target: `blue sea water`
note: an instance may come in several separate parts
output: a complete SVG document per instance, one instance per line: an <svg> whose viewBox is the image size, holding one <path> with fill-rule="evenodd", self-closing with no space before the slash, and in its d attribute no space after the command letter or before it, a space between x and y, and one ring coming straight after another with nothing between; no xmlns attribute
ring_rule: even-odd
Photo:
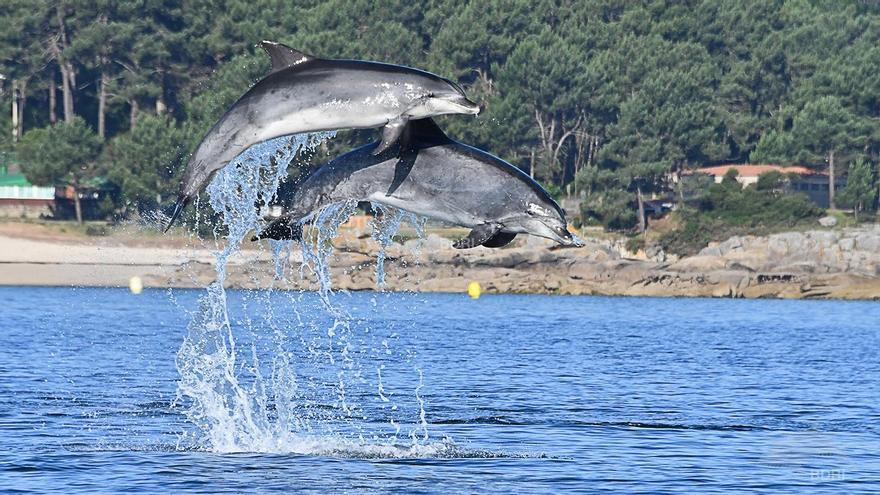
<svg viewBox="0 0 880 495"><path fill-rule="evenodd" d="M880 482L880 304L873 302L671 299L540 296L485 296L473 301L464 295L371 293L334 294L331 302L345 314L330 314L315 294L257 291L228 291L230 339L192 353L193 319L205 291L147 290L137 297L126 290L0 287L0 492L127 493L540 493L613 491L623 493L878 493ZM205 365L208 355L221 360Z"/></svg>

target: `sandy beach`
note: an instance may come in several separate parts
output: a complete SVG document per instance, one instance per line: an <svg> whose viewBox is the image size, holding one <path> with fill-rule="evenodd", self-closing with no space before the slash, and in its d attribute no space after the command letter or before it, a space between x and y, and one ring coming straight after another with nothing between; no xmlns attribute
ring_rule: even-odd
<svg viewBox="0 0 880 495"><path fill-rule="evenodd" d="M201 287L213 280L214 249L190 238L174 237L150 237L128 232L106 237L95 237L60 233L43 225L6 223L0 225L0 285L30 285L107 287L128 286L131 277L140 276L148 287ZM267 262L272 258L267 252L246 249L231 258L229 265L233 268L258 262Z"/></svg>

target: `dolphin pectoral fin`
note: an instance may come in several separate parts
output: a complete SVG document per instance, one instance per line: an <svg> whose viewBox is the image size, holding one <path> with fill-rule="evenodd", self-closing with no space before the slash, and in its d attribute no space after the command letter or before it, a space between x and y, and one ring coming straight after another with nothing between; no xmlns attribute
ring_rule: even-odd
<svg viewBox="0 0 880 495"><path fill-rule="evenodd" d="M165 228L162 232L167 233L175 221L191 200L187 196L183 195L180 195L175 205L169 221Z"/></svg>
<svg viewBox="0 0 880 495"><path fill-rule="evenodd" d="M391 196L403 183L409 175L413 168L418 153L414 150L407 149L402 152L400 157L395 165L393 180L385 196Z"/></svg>
<svg viewBox="0 0 880 495"><path fill-rule="evenodd" d="M492 223L480 224L471 231L467 237L458 240L453 243L453 247L456 249L470 249L482 245L497 235L500 231L500 226Z"/></svg>
<svg viewBox="0 0 880 495"><path fill-rule="evenodd" d="M508 244L513 241L517 234L500 231L486 241L481 244L484 246L490 248L499 248L504 246Z"/></svg>
<svg viewBox="0 0 880 495"><path fill-rule="evenodd" d="M408 119L400 117L388 122L383 129L381 143L370 153L374 156L381 154L388 149L402 137Z"/></svg>
<svg viewBox="0 0 880 495"><path fill-rule="evenodd" d="M279 71L298 64L312 60L317 58L299 51L277 42L263 40L258 44L270 57L272 65L271 73Z"/></svg>

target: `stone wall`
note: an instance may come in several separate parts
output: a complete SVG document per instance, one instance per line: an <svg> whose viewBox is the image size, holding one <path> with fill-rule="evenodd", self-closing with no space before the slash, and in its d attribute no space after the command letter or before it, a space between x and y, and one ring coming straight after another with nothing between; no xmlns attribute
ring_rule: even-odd
<svg viewBox="0 0 880 495"><path fill-rule="evenodd" d="M27 218L34 219L44 217L52 216L51 201L39 200L18 200L0 199L0 218Z"/></svg>

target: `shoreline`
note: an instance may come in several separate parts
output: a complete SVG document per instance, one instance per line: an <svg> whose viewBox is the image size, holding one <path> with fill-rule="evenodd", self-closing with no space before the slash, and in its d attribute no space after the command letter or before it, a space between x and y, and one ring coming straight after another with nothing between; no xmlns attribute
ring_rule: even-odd
<svg viewBox="0 0 880 495"><path fill-rule="evenodd" d="M550 242L531 237L516 240L511 247L499 249L477 248L465 251L452 249L450 240L432 232L424 239L395 243L386 250L386 284L381 291L464 293L470 281L479 282L484 293L683 297L880 300L880 225L867 228L832 231L791 232L763 237L736 237L703 249L699 254L681 259L658 252L633 256L622 248L622 241L586 237L587 247L576 249L555 248ZM12 232L9 223L0 232L0 286L127 287L130 277L139 276L146 288L203 288L215 280L213 246L193 238L151 238L146 243L139 232L101 238L49 236L35 227L24 228L22 232ZM307 290L318 288L314 280L300 279L301 254L294 248L280 280L274 278L275 267L268 245L253 244L230 258L226 287L247 289L264 288ZM375 282L377 246L366 231L349 228L334 240L335 251L329 263L334 289L350 291L379 290Z"/></svg>
<svg viewBox="0 0 880 495"><path fill-rule="evenodd" d="M782 295L778 296L725 296L706 294L680 293L628 294L593 292L576 293L572 292L489 292L484 289L479 297L512 295L525 296L595 297L610 298L657 299L738 299L742 300L837 301L871 302L880 301L880 296L854 297L794 297ZM439 290L423 291L394 288L344 288L333 286L333 292L354 293L370 293L435 294L458 295L469 298L466 286L460 290ZM31 283L21 284L12 284L0 283L0 288L6 287L13 288L59 288L82 289L113 289L117 290L128 289L128 281L124 284L96 284L92 285L76 284ZM271 287L253 287L225 285L226 290L236 291L271 290L275 291L318 292L316 287L275 286ZM144 286L142 291L188 290L199 291L204 290L206 286L184 285L169 285L165 286ZM878 290L872 283L871 290Z"/></svg>

